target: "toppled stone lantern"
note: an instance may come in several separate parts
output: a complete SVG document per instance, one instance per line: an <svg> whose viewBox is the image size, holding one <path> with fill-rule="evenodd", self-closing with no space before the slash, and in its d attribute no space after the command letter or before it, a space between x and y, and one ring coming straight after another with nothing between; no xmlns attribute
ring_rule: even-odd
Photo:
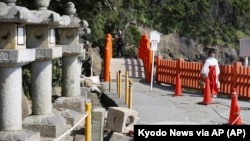
<svg viewBox="0 0 250 141"><path fill-rule="evenodd" d="M55 28L62 24L66 25L70 23L70 18L67 16L61 16L57 13L46 8L49 6L50 0L35 0L36 5L38 9L32 11L37 14L42 16L42 20L39 24L27 25L27 48L35 49L35 61L31 63L32 87L31 93L32 97L32 115L27 117L23 119L23 128L41 132L40 133L42 137L57 137L63 133L66 129L66 119L63 117L53 112L52 101L52 60L58 58L62 57L62 47L56 47Z"/></svg>
<svg viewBox="0 0 250 141"><path fill-rule="evenodd" d="M26 25L30 24L34 24L38 23L42 21L42 17L38 14L37 15L26 8L15 5L16 0L5 0L5 3L0 1L0 104L1 102L0 111L0 140L36 141L40 141L40 133L28 130L22 128L22 102L21 104L22 96L22 66L23 66L35 60L35 49L26 49Z"/></svg>

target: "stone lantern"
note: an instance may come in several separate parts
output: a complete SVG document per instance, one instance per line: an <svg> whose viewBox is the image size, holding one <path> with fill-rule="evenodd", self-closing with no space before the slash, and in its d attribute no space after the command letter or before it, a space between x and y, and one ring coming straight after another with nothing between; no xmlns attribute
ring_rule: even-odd
<svg viewBox="0 0 250 141"><path fill-rule="evenodd" d="M79 60L79 56L84 53L84 52L83 48L81 44L79 44L79 31L81 24L81 20L77 17L74 16L76 11L74 4L72 2L68 2L66 5L66 12L70 18L70 23L67 25L59 25L57 28L57 33L58 37L56 37L58 40L56 45L62 47L63 51L62 62L62 88L61 93L62 91L61 97L57 98L53 104L53 108L58 109L69 109L67 113L67 117L64 118L69 119L71 124L76 122L75 121L77 120L84 114L85 110L85 96L83 96L82 97L80 88L81 60Z"/></svg>
<svg viewBox="0 0 250 141"><path fill-rule="evenodd" d="M20 7L15 5L16 0L5 0L6 3L0 2L0 104L1 102L0 111L0 140L18 140L22 141L27 140L40 141L40 136L39 132L35 132L30 130L22 129L22 66L23 66L35 60L35 49L26 49L26 25L38 23L42 21L42 19L39 15L35 15L25 7Z"/></svg>
<svg viewBox="0 0 250 141"><path fill-rule="evenodd" d="M23 127L26 129L36 130L40 132L41 136L46 137L57 137L63 133L66 129L66 119L52 111L53 107L52 106L52 60L58 58L62 57L62 47L56 47L55 28L62 24L69 24L69 16L61 16L57 13L46 8L49 6L50 0L36 0L35 2L38 10L34 10L32 11L38 15L41 15L43 20L39 24L27 25L27 48L35 49L35 61L31 63L31 74L32 80L31 84L32 86L31 90L32 100L32 115L27 117L23 119Z"/></svg>
<svg viewBox="0 0 250 141"><path fill-rule="evenodd" d="M74 5L71 1L66 4L66 12L70 18L70 24L65 26L63 25L58 27L58 46L62 46L63 50L62 65L62 96L65 97L69 97L66 99L64 98L64 100L71 99L69 101L76 101L80 102L79 108L75 108L73 109L80 112L84 112L84 100L78 98L81 94L80 89L81 62L78 58L83 52L83 48L81 44L79 44L79 31L81 24L81 20L78 18L74 16L76 10ZM58 108L60 104L59 103L64 103L66 102L60 102L56 104L53 106ZM65 107L71 109L74 107ZM64 107L66 106L64 105L60 105ZM60 99L56 100L60 101Z"/></svg>

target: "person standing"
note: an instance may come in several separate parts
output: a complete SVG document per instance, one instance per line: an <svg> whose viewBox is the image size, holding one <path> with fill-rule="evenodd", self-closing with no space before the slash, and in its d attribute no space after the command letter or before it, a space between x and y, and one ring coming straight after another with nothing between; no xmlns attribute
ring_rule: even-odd
<svg viewBox="0 0 250 141"><path fill-rule="evenodd" d="M124 45L124 35L122 30L120 29L122 28L118 28L117 30L116 39L116 55L118 58L120 53L122 58L123 57L124 57L123 49Z"/></svg>
<svg viewBox="0 0 250 141"><path fill-rule="evenodd" d="M204 64L201 70L201 73L204 80L208 77L209 80L211 93L213 97L217 97L220 85L219 78L220 70L219 66L218 61L215 57L216 49L212 48L209 51L209 57L206 59Z"/></svg>

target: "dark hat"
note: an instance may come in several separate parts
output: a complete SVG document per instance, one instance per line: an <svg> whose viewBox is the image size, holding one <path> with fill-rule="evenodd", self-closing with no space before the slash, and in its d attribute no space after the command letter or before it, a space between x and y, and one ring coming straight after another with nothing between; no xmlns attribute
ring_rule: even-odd
<svg viewBox="0 0 250 141"><path fill-rule="evenodd" d="M117 29L118 30L122 30L119 26Z"/></svg>
<svg viewBox="0 0 250 141"><path fill-rule="evenodd" d="M209 48L209 54L214 53L216 53L216 50L218 49L214 48Z"/></svg>

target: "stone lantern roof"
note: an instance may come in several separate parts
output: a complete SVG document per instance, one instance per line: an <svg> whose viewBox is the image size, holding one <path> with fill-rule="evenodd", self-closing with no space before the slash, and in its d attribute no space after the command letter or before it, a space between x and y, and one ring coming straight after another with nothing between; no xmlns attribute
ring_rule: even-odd
<svg viewBox="0 0 250 141"><path fill-rule="evenodd" d="M53 11L49 10L48 9L47 7L49 6L50 0L35 0L36 5L38 9L36 10L32 10L35 12L39 15L41 15L43 17L43 21L41 22L42 24L59 25L67 25L70 23L70 19L69 16L59 16L61 15Z"/></svg>
<svg viewBox="0 0 250 141"><path fill-rule="evenodd" d="M25 7L18 6L14 3L16 3L16 0L5 0L5 2L0 2L0 22L6 22L25 23L29 24L36 23L44 24L57 25L66 25L70 24L70 17L65 15L63 16L61 16L57 13L53 11L47 9L48 5L49 7L50 0L36 0L35 2L38 9L36 10L30 10Z"/></svg>
<svg viewBox="0 0 250 141"><path fill-rule="evenodd" d="M70 2L69 1L66 5L65 12L67 15L63 15L62 17L69 17L70 22L68 22L70 23L66 25L65 23L64 25L62 24L61 23L59 27L64 27L66 26L68 28L73 27L71 28L76 28L77 26L77 28L81 26L81 20L77 17L75 16L76 12L76 9L74 3Z"/></svg>
<svg viewBox="0 0 250 141"><path fill-rule="evenodd" d="M69 1L66 5L65 12L67 15L63 15L62 17L67 16L70 18L70 23L67 25L60 24L59 27L60 28L65 28L63 27L70 28L79 28L79 34L81 35L85 35L90 34L91 31L90 28L88 28L89 25L87 21L86 20L82 20L77 17L76 14L76 9L74 3L70 2Z"/></svg>
<svg viewBox="0 0 250 141"><path fill-rule="evenodd" d="M0 22L7 22L24 23L38 23L42 22L42 15L41 15L38 13L31 11L24 7L18 6L15 5L15 1L10 1L6 0L6 3L2 2L0 2Z"/></svg>

